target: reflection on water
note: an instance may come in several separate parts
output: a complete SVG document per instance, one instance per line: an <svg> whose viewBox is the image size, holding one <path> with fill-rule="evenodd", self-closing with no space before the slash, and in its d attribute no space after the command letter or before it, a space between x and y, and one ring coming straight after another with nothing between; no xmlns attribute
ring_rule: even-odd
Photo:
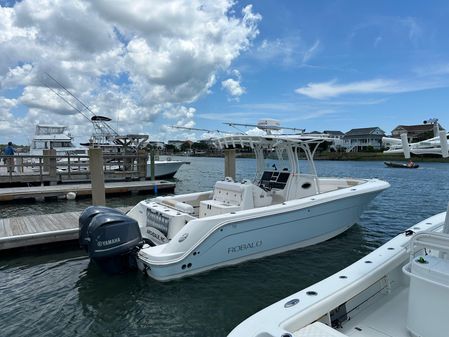
<svg viewBox="0 0 449 337"><path fill-rule="evenodd" d="M343 268L418 221L445 210L449 196L449 164L424 163L416 170L387 169L381 162L348 162L316 161L318 172L323 176L358 177L375 177L389 181L392 187L378 196L363 214L359 223L338 237L318 245L222 269L167 283L157 282L138 272L111 277L100 272L96 265L90 262L82 250L56 251L30 255L0 257L0 292L2 300L0 311L1 336L153 336L224 336L238 323L260 309ZM222 178L223 159L211 158L192 158L190 165L185 166L178 172L176 193L185 193L211 189L216 180ZM73 201L0 205L1 217L80 210L89 205L90 199ZM238 178L251 177L256 163L251 159L238 159L237 164ZM108 198L108 206L132 206L146 196L134 196Z"/></svg>

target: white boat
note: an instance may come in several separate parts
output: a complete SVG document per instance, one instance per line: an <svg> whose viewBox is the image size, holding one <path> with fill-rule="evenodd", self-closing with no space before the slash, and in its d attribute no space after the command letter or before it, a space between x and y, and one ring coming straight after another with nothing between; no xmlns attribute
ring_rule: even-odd
<svg viewBox="0 0 449 337"><path fill-rule="evenodd" d="M227 337L290 337L295 336L350 337L447 337L449 333L449 323L447 316L449 305L449 205L448 210L419 222L350 266L319 282L269 306L245 320L230 333ZM447 139L442 137L441 142L434 148L430 148L424 153L441 154L447 158ZM408 145L404 142L404 146L407 153Z"/></svg>
<svg viewBox="0 0 449 337"><path fill-rule="evenodd" d="M56 155L61 156L65 156L69 154L78 155L86 155L87 153L85 148L77 147L73 144L73 138L69 132L67 126L57 125L51 125L37 124L34 135L30 145L30 155L42 156L45 149L52 149L56 150Z"/></svg>
<svg viewBox="0 0 449 337"><path fill-rule="evenodd" d="M228 337L282 337L302 336L343 337L347 336L362 337L408 337L412 336L433 337L447 337L449 333L449 323L447 316L449 305L449 213L444 212L419 222L355 263L331 276L317 283L275 303L246 319L231 332Z"/></svg>
<svg viewBox="0 0 449 337"><path fill-rule="evenodd" d="M388 148L383 152L386 154L405 154L407 158L411 152L412 153L418 155L427 154L444 155L448 150L447 146L443 145L448 143L447 141L449 134L444 131L441 131L440 135L429 139L418 142L412 143L408 143L406 137L402 139L385 137L382 138L382 142ZM447 139L445 144L444 139ZM405 151L403 150L405 145Z"/></svg>
<svg viewBox="0 0 449 337"><path fill-rule="evenodd" d="M406 133L402 134L400 138L383 137L382 142L387 149L383 152L386 154L404 154L405 158L410 158L410 154L420 155L425 154L441 155L444 157L448 157L448 141L449 133L439 129L438 119L431 119L428 121L424 121L424 124L429 123L433 124L433 137L422 141L409 143L408 138Z"/></svg>
<svg viewBox="0 0 449 337"><path fill-rule="evenodd" d="M229 178L215 183L214 190L183 195L160 197L142 201L127 213L126 217L112 221L110 217L98 218L80 221L80 225L95 229L89 230L88 247L89 255L100 264L117 249L120 253L130 240L137 241L125 229L139 227L142 236L149 243L138 247L137 260L138 267L156 280L165 281L200 273L208 270L319 243L340 234L357 222L365 206L379 193L389 187L389 183L376 179L336 178L317 177L312 155L324 138L239 135L225 137L217 140L217 144L222 148L239 146L252 148L256 155L256 173L253 180L234 181ZM301 171L297 154L300 150L306 155L309 169L307 173ZM94 207L80 218L89 218L88 214L96 212ZM276 155L278 159L275 163L266 156ZM123 220L123 231L118 228ZM85 240L80 233L80 241Z"/></svg>
<svg viewBox="0 0 449 337"><path fill-rule="evenodd" d="M155 172L154 174L156 179L163 179L172 178L177 172L182 165L188 164L191 162L179 160L174 160L169 157L167 157L164 159L155 160L155 167L154 165ZM151 163L152 162L148 161L147 166L147 177L150 178L151 176Z"/></svg>
<svg viewBox="0 0 449 337"><path fill-rule="evenodd" d="M115 136L113 140L119 140L115 143L107 137L101 138L102 142L94 136L91 138L95 141L89 143L85 143L83 147L78 147L74 145L72 136L68 131L68 127L61 125L48 125L38 124L34 135L30 145L30 155L42 156L45 149L54 149L57 156L71 156L71 163L88 163L88 147L85 145L91 145L101 147L105 153L120 153L124 152L126 147L133 148L137 148L142 145L133 140L141 139L148 140L148 135L139 135ZM172 178L183 164L190 163L186 161L172 160L168 157L163 160L155 160L154 164L155 178L159 179L166 178ZM59 165L57 170L62 172L67 170L68 158L62 158L58 161ZM148 159L146 177L151 179L151 161ZM87 166L83 166L80 170L87 170ZM76 164L70 169L76 170ZM34 168L37 172L40 168Z"/></svg>

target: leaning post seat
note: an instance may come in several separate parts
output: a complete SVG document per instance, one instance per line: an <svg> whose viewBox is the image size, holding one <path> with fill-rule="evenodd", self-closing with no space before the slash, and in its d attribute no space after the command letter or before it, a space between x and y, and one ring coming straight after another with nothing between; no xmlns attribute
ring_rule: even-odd
<svg viewBox="0 0 449 337"><path fill-rule="evenodd" d="M226 181L217 181L214 187L212 200L200 201L200 217L210 216L214 215L227 213L240 210L249 209L254 207L252 184L248 184Z"/></svg>

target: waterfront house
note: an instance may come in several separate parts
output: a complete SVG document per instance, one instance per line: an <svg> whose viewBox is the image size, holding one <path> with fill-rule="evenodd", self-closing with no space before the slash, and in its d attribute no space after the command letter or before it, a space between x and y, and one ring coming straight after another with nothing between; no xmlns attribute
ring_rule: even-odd
<svg viewBox="0 0 449 337"><path fill-rule="evenodd" d="M331 138L335 138L339 139L343 138L345 134L341 131L325 130L322 132L327 135Z"/></svg>
<svg viewBox="0 0 449 337"><path fill-rule="evenodd" d="M333 142L331 146L331 150L340 151L343 149L344 149L344 142L343 138L345 134L341 131L331 130L324 130L323 133L325 136L333 139Z"/></svg>
<svg viewBox="0 0 449 337"><path fill-rule="evenodd" d="M155 149L159 150L163 150L165 147L165 143L161 141L150 141L149 140L148 145Z"/></svg>
<svg viewBox="0 0 449 337"><path fill-rule="evenodd" d="M174 146L177 150L181 150L181 146L187 141L177 140L170 140L166 143L169 145L170 145Z"/></svg>
<svg viewBox="0 0 449 337"><path fill-rule="evenodd" d="M402 133L407 133L407 137L409 142L417 142L437 136L434 130L434 126L438 126L438 130L445 130L439 123L435 124L427 123L426 124L412 125L399 125L391 131L392 137L399 138Z"/></svg>
<svg viewBox="0 0 449 337"><path fill-rule="evenodd" d="M345 134L343 138L344 142L344 147L346 150L346 152L354 152L372 150L382 150L382 139L385 135L384 131L378 127L370 127L368 128L358 128L352 129Z"/></svg>

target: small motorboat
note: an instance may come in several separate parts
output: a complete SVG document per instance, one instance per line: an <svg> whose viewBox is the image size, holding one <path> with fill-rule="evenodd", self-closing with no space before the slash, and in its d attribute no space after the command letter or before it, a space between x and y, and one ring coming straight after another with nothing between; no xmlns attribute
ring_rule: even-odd
<svg viewBox="0 0 449 337"><path fill-rule="evenodd" d="M413 162L404 163L400 163L387 161L383 163L388 167L397 168L418 168L419 166L419 165Z"/></svg>
<svg viewBox="0 0 449 337"><path fill-rule="evenodd" d="M126 254L132 256L141 270L156 280L164 281L179 278L213 269L320 243L345 231L357 222L366 205L379 193L389 187L389 183L376 179L318 177L312 157L318 147L326 139L300 136L293 138L272 135L262 136L236 135L216 139L217 146L221 148L244 147L253 149L256 155L256 173L254 179L235 181L229 177L216 183L213 190L180 195L159 197L142 201L125 215L108 213L107 209L95 209L95 205L85 210L80 218L80 242L87 250L90 256L101 268L128 261ZM305 153L308 163L308 170L299 169L299 151ZM113 270L121 270L120 266L114 266Z"/></svg>

